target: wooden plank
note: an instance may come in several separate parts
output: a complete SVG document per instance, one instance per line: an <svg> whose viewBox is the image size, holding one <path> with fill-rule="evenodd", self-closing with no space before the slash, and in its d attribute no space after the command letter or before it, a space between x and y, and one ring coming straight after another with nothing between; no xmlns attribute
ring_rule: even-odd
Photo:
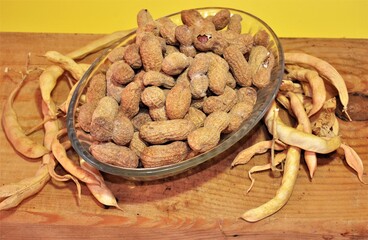
<svg viewBox="0 0 368 240"><path fill-rule="evenodd" d="M76 195L76 187L72 182L62 183L51 181L36 195L24 201L16 208L0 212L0 239L99 238L103 237L131 239L139 237L149 239L175 238L180 239L222 239L233 237L248 237L258 239L294 239L299 238L310 239L355 238L359 239L368 238L368 186L360 183L354 173L346 164L340 153L333 153L319 157L318 168L313 181L309 180L305 162L302 163L294 192L286 206L276 214L262 221L255 223L248 223L238 218L246 210L259 205L273 197L281 181L281 176L266 172L256 174L256 183L252 191L246 196L245 192L250 183L246 173L252 166L268 162L268 154L257 156L248 164L231 169L230 164L238 152L265 137L265 127L260 123L252 133L220 156L190 171L168 179L150 182L131 182L112 175L105 175L108 184L124 209L124 212L114 209L105 209L93 199L86 186L82 184L82 199L78 201ZM17 72L25 69L27 54L31 53L30 67L43 67L48 63L41 55L50 49L66 53L99 37L99 35L65 34L0 33L0 102L1 108L20 76ZM284 51L303 51L325 59L338 69L346 81L349 91L357 91L368 92L368 40L330 39L282 39ZM34 174L40 164L39 160L27 159L19 155L8 142L1 127L0 136L0 185L17 181ZM27 129L41 121L41 113L39 103L41 98L37 80L39 72L33 72L16 99L15 106L22 126ZM354 122L348 123L340 121L343 140L354 147L368 167L368 122ZM67 81L61 81L53 94L60 103L63 99L68 89ZM42 131L31 135L37 141L42 141ZM96 55L87 58L84 62L91 62ZM10 69L8 73L3 72L6 68ZM367 179L367 169L363 178Z"/></svg>

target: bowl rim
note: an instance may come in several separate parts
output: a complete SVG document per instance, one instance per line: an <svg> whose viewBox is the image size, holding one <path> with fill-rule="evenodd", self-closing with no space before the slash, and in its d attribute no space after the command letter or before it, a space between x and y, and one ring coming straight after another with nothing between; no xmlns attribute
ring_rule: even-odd
<svg viewBox="0 0 368 240"><path fill-rule="evenodd" d="M90 76L97 65L106 60L108 53L117 46L124 43L128 39L137 32L134 30L122 38L115 44L104 51L100 56L96 58L77 84L76 88L71 98L66 117L66 125L69 139L71 140L72 146L79 156L96 168L104 172L122 177L129 180L137 180L142 181L162 179L171 176L175 175L188 170L209 160L228 149L242 138L246 137L249 133L264 116L266 112L275 98L282 81L282 75L284 71L284 52L280 40L271 27L261 19L252 14L235 8L213 7L204 7L202 8L192 8L199 11L228 9L233 13L241 13L253 18L261 24L272 36L278 55L277 65L280 69L276 73L276 77L273 84L275 89L266 101L259 107L262 107L256 117L253 121L246 120L236 132L230 134L215 147L208 151L191 158L178 163L152 168L124 168L101 162L94 158L90 152L85 150L82 143L77 137L74 117L78 100L81 94L80 89L89 82L84 83ZM171 17L180 14L180 12L176 12L163 17ZM255 110L253 110L252 115L254 114ZM243 127L248 124L247 128Z"/></svg>

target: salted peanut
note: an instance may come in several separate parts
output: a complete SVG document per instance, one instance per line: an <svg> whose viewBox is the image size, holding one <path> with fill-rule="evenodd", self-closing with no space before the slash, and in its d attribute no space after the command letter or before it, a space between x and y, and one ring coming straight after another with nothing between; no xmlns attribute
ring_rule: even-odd
<svg viewBox="0 0 368 240"><path fill-rule="evenodd" d="M189 148L185 142L180 141L176 141L169 144L163 145L154 145L144 148L140 155L141 161L144 168L150 168L164 166L180 162L185 159L189 152Z"/></svg>
<svg viewBox="0 0 368 240"><path fill-rule="evenodd" d="M235 79L237 83L241 86L250 86L252 83L251 73L249 69L249 65L247 61L241 51L235 46L231 45L224 50L224 58L228 63Z"/></svg>
<svg viewBox="0 0 368 240"><path fill-rule="evenodd" d="M214 36L214 40L215 40L212 47L211 51L220 56L222 56L225 48L226 49L229 45L229 43L227 40L224 36L228 35L226 34L222 31L218 31L212 36Z"/></svg>
<svg viewBox="0 0 368 240"><path fill-rule="evenodd" d="M133 43L127 46L123 56L123 58L128 65L132 68L134 69L138 69L142 67L142 62L141 57L139 51L139 45L135 43Z"/></svg>
<svg viewBox="0 0 368 240"><path fill-rule="evenodd" d="M204 97L207 95L207 91L209 86L209 79L207 75L197 75L197 76L192 78L190 81L190 88L192 96L195 99L199 99Z"/></svg>
<svg viewBox="0 0 368 240"><path fill-rule="evenodd" d="M108 143L103 143L97 144L93 143L90 147L89 149L91 153L98 161L116 166L128 168L136 168L138 165L138 161L139 161L138 157L132 150L127 147L118 145L112 142L106 142Z"/></svg>
<svg viewBox="0 0 368 240"><path fill-rule="evenodd" d="M120 112L130 119L136 115L139 111L139 105L142 91L141 88L137 82L131 82L122 90L120 104Z"/></svg>
<svg viewBox="0 0 368 240"><path fill-rule="evenodd" d="M134 71L128 64L121 60L122 61L117 61L112 64L108 69L106 73L106 79L110 80L113 82L120 84L126 84L132 81L134 76Z"/></svg>
<svg viewBox="0 0 368 240"><path fill-rule="evenodd" d="M211 96L204 99L203 106L203 111L207 114L209 114L215 111L223 111L227 112L236 104L237 100L237 96L235 90L227 86L226 86L223 94L218 96Z"/></svg>
<svg viewBox="0 0 368 240"><path fill-rule="evenodd" d="M106 95L112 97L113 97L119 104L121 99L121 94L123 90L123 85L115 83L115 82L110 79L106 79Z"/></svg>
<svg viewBox="0 0 368 240"><path fill-rule="evenodd" d="M93 138L98 141L107 141L111 139L113 131L114 125L114 121L115 117L118 112L119 105L113 97L106 96L100 100L92 116L92 120L90 128L90 133Z"/></svg>
<svg viewBox="0 0 368 240"><path fill-rule="evenodd" d="M171 88L175 85L175 81L174 78L161 72L155 71L148 71L144 74L143 79L143 84L146 86L161 86L165 88Z"/></svg>
<svg viewBox="0 0 368 240"><path fill-rule="evenodd" d="M184 24L190 27L204 20L204 19L200 13L196 10L194 9L191 9L187 10L182 10L181 13L181 19L183 23Z"/></svg>
<svg viewBox="0 0 368 240"><path fill-rule="evenodd" d="M170 54L176 52L180 52L178 48L175 46L170 45L166 45L166 50L164 54L164 58L165 57Z"/></svg>
<svg viewBox="0 0 368 240"><path fill-rule="evenodd" d="M162 66L162 71L167 74L171 76L173 76L177 75L181 73L188 67L190 63L190 59L183 53L177 52L175 52L168 55L163 59Z"/></svg>
<svg viewBox="0 0 368 240"><path fill-rule="evenodd" d="M264 29L260 30L254 35L253 40L254 38L254 43L257 47L257 45L263 46L267 48L270 42L270 36Z"/></svg>
<svg viewBox="0 0 368 240"><path fill-rule="evenodd" d="M156 25L155 21L150 13L147 9L141 9L137 14L137 23L138 27L144 27L150 24L155 25Z"/></svg>
<svg viewBox="0 0 368 240"><path fill-rule="evenodd" d="M92 103L96 103L97 102L106 95L106 82L105 75L101 73L94 75L90 81L90 82L87 88L86 95L86 102Z"/></svg>
<svg viewBox="0 0 368 240"><path fill-rule="evenodd" d="M161 120L167 120L166 110L165 106L166 96L164 92L161 88L154 86L150 86L146 88L145 88L143 92L142 91L141 99L144 105L145 104L149 109L149 114L152 119L156 121Z"/></svg>
<svg viewBox="0 0 368 240"><path fill-rule="evenodd" d="M122 114L117 114L117 115L114 120L114 124L112 136L112 140L117 144L122 146L126 145L131 141L133 137L134 129L133 125L129 118L128 118Z"/></svg>
<svg viewBox="0 0 368 240"><path fill-rule="evenodd" d="M154 86L149 86L144 89L141 95L141 99L142 101L147 107L152 108L159 108L164 106L165 105L166 97L164 92L161 88Z"/></svg>
<svg viewBox="0 0 368 240"><path fill-rule="evenodd" d="M179 119L183 118L188 111L191 103L192 96L190 86L190 84L188 80L181 80L181 81L176 83L176 84L168 93L166 97L166 101L165 103L166 109L166 113L169 119Z"/></svg>
<svg viewBox="0 0 368 240"><path fill-rule="evenodd" d="M126 46L122 46L120 47L119 47L112 49L110 53L107 56L108 60L112 62L114 62L118 61L123 60L124 54L127 48Z"/></svg>
<svg viewBox="0 0 368 240"><path fill-rule="evenodd" d="M247 119L248 119L251 114L253 110L253 104L249 104L248 102L238 102L238 103L234 105L234 107L230 110L229 115L229 123L228 127L223 132L228 133L233 132L239 129L242 123Z"/></svg>
<svg viewBox="0 0 368 240"><path fill-rule="evenodd" d="M82 128L84 131L89 132L90 132L90 128L91 126L93 113L97 105L98 104L89 103L85 103L79 107L78 117L77 118L78 126Z"/></svg>
<svg viewBox="0 0 368 240"><path fill-rule="evenodd" d="M159 27L159 32L161 36L165 39L167 44L171 45L175 45L177 44L177 40L175 36L175 30L177 26L171 19L167 17L162 17L164 18L161 18L156 21Z"/></svg>
<svg viewBox="0 0 368 240"><path fill-rule="evenodd" d="M245 102L251 105L253 105L256 103L257 99L257 91L255 88L251 87L243 87L241 88L240 88L236 91L237 95L238 102Z"/></svg>
<svg viewBox="0 0 368 240"><path fill-rule="evenodd" d="M105 75L101 73L93 76L87 88L86 95L85 93L86 99L86 103L79 107L78 120L78 124L84 131L89 132L92 121L92 116L95 109L96 108L98 103L102 98L106 96L106 84Z"/></svg>
<svg viewBox="0 0 368 240"><path fill-rule="evenodd" d="M230 17L230 21L229 21L227 29L235 32L240 34L242 31L242 23L241 25L242 17L238 14L234 14Z"/></svg>
<svg viewBox="0 0 368 240"><path fill-rule="evenodd" d="M221 132L226 129L229 123L229 116L226 112L222 111L217 111L208 115L204 122L204 126L193 131L188 135L188 143L191 149L195 151L200 153L205 152L213 148L218 144L220 140Z"/></svg>
<svg viewBox="0 0 368 240"><path fill-rule="evenodd" d="M223 29L229 24L230 20L230 16L231 14L229 10L227 9L222 9L214 15L211 19L211 20L215 26L216 30L219 30Z"/></svg>
<svg viewBox="0 0 368 240"><path fill-rule="evenodd" d="M136 33L136 42L139 46L146 33L151 33L155 36L158 36L159 34L159 30L156 22L153 18L149 11L146 9L142 9L138 12L137 17L137 23L138 27Z"/></svg>
<svg viewBox="0 0 368 240"><path fill-rule="evenodd" d="M190 86L193 98L197 98L196 99L205 97L207 95L207 91L209 84L209 80L207 74L210 64L210 60L207 55L206 53L200 53L198 54L197 54L188 68L188 71L187 75L189 76L190 80Z"/></svg>
<svg viewBox="0 0 368 240"><path fill-rule="evenodd" d="M235 89L237 85L236 81L234 77L230 71L227 72L226 81L226 85L232 88L233 89Z"/></svg>
<svg viewBox="0 0 368 240"><path fill-rule="evenodd" d="M134 132L133 136L130 142L129 147L136 155L140 158L142 152L148 145L140 138L139 133L140 132Z"/></svg>
<svg viewBox="0 0 368 240"><path fill-rule="evenodd" d="M266 49L265 47L261 46L256 46L251 50L249 58L249 63L250 69L252 76L252 81L253 85L259 88L262 88L266 86L270 83L271 79L271 72L273 67L275 63L275 59L273 54Z"/></svg>
<svg viewBox="0 0 368 240"><path fill-rule="evenodd" d="M147 109L143 108L143 109L141 108L139 113L131 119L131 121L133 125L135 130L139 131L140 127L147 122L151 122L152 120L152 119Z"/></svg>
<svg viewBox="0 0 368 240"><path fill-rule="evenodd" d="M190 107L187 114L183 118L193 122L196 127L197 128L202 127L204 125L204 121L206 118L206 114L204 113L200 110L196 108L192 107Z"/></svg>
<svg viewBox="0 0 368 240"><path fill-rule="evenodd" d="M167 115L166 108L164 105L163 107L159 108L150 108L149 110L149 114L152 119L152 120L157 121L164 121L169 119Z"/></svg>
<svg viewBox="0 0 368 240"><path fill-rule="evenodd" d="M210 59L210 63L207 75L209 79L209 88L214 94L219 95L223 94L225 90L225 88L227 84L227 80L229 68L229 65L226 60L216 54L212 53L207 53L207 54Z"/></svg>
<svg viewBox="0 0 368 240"><path fill-rule="evenodd" d="M161 144L165 143L169 141L186 140L189 133L195 129L194 123L188 120L184 119L172 119L174 120L156 121L148 122L141 126L140 131L140 137L145 141L152 144Z"/></svg>
<svg viewBox="0 0 368 240"><path fill-rule="evenodd" d="M207 97L202 97L204 98L196 99L192 99L191 107L192 107L202 110L203 108L204 101L205 101Z"/></svg>
<svg viewBox="0 0 368 240"><path fill-rule="evenodd" d="M239 34L231 31L227 31L225 32L221 32L223 37L224 37L228 44L229 45L236 46L240 51L243 55L247 53L253 48L254 44L253 36L251 34L247 33L243 34Z"/></svg>
<svg viewBox="0 0 368 240"><path fill-rule="evenodd" d="M136 82L142 91L144 90L145 86L143 80L143 76L144 76L146 72L144 70L140 70L140 71L136 73L133 79L133 82Z"/></svg>
<svg viewBox="0 0 368 240"><path fill-rule="evenodd" d="M211 21L205 20L204 19L201 23L196 25L193 29L193 44L196 49L200 51L208 51L212 50L214 45L216 41L216 34L217 32L214 25Z"/></svg>
<svg viewBox="0 0 368 240"><path fill-rule="evenodd" d="M199 75L206 75L209 69L210 63L210 59L206 53L198 53L194 58L192 62L188 68L188 75L190 79L192 79Z"/></svg>
<svg viewBox="0 0 368 240"><path fill-rule="evenodd" d="M268 49L266 47L262 46L254 46L250 52L248 63L250 65L250 69L252 76L254 76L258 70L265 62L269 57L270 53Z"/></svg>
<svg viewBox="0 0 368 240"><path fill-rule="evenodd" d="M152 35L146 34L142 39L139 50L144 69L146 71L160 71L163 59L162 48L160 41L155 37Z"/></svg>
<svg viewBox="0 0 368 240"><path fill-rule="evenodd" d="M179 48L180 52L184 53L186 56L190 57L194 57L196 56L197 52L194 46L193 45L193 39L192 37L193 33L191 29L186 25L179 25L175 30L175 36L178 42L180 43Z"/></svg>

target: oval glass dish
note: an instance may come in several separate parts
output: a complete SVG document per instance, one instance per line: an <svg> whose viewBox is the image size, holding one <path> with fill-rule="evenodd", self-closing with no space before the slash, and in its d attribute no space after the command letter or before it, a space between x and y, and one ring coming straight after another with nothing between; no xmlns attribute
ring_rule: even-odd
<svg viewBox="0 0 368 240"><path fill-rule="evenodd" d="M67 113L67 123L68 135L76 152L86 161L101 171L111 174L120 176L126 179L138 181L144 181L160 179L175 175L183 172L212 159L217 155L225 151L241 139L246 136L263 117L274 99L280 87L284 69L284 63L283 50L280 41L274 32L265 22L249 13L234 9L229 9L232 14L239 14L242 18L242 33L249 33L253 35L260 30L265 30L268 34L270 38L270 43L268 49L275 55L275 64L271 73L271 82L266 87L262 88L257 91L257 99L250 117L244 122L238 130L232 133L222 136L221 140L217 146L206 152L178 163L154 168L124 168L101 162L95 159L89 151L89 144L78 137L76 129L77 109L80 104L80 99L82 95L86 90L89 82L93 75L97 73L105 67L105 63L108 61L107 56L113 49L122 46L134 40L135 36L135 31L133 31L125 37L120 40L117 44L103 52L103 54L95 60L79 82L73 95ZM213 15L224 8L203 8L197 9L204 17ZM168 16L178 25L182 25L180 12Z"/></svg>

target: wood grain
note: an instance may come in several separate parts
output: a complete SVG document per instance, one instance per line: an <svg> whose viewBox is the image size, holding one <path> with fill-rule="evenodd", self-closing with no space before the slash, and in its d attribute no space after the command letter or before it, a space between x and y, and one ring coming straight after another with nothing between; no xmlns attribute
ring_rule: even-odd
<svg viewBox="0 0 368 240"><path fill-rule="evenodd" d="M263 172L255 175L256 181L254 188L247 196L245 192L250 183L246 173L251 167L268 161L269 154L256 156L249 164L231 169L230 165L236 154L244 148L266 137L265 127L259 123L254 131L230 149L214 159L190 171L168 179L150 182L131 182L112 175L105 175L108 185L114 193L125 211L104 208L94 200L85 185L82 186L82 198L78 202L75 185L71 182L61 183L51 181L36 195L22 202L20 206L10 210L0 212L0 239L81 239L85 238L132 239L140 238L149 239L225 239L235 237L258 239L368 239L368 186L360 183L355 174L347 165L339 152L319 156L318 168L313 181L309 180L306 165L302 162L295 189L287 205L271 217L256 223L248 223L238 218L246 210L259 205L273 197L281 181L281 176L270 172ZM14 33L0 33L0 100L1 108L20 76L17 72L24 70L28 52L31 53L30 67L44 67L48 64L42 56L47 50L55 50L66 53L99 37L99 35ZM330 39L282 39L284 51L302 51L323 58L336 67L346 80L349 91L368 92L368 40ZM3 129L0 130L0 185L17 181L34 174L40 163L40 159L34 160L25 158L16 153L5 137ZM22 126L27 129L41 121L40 100L41 98L37 80L39 72L35 71L28 79L25 86L17 96L15 106ZM368 169L368 122L347 122L340 121L343 140L357 150ZM61 103L68 89L67 81L61 80L53 95ZM42 141L42 130L31 136L37 141ZM90 62L96 56L92 55L83 61ZM3 71L7 68L12 70L7 74ZM367 182L367 169L364 175Z"/></svg>

